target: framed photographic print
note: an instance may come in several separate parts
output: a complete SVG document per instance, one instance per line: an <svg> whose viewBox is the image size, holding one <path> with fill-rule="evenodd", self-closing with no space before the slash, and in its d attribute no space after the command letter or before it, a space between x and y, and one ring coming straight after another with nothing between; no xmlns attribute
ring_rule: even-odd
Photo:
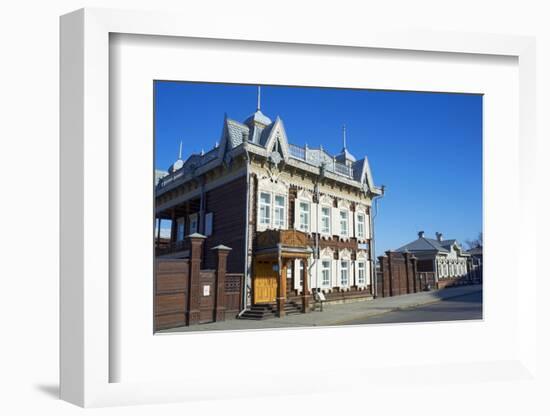
<svg viewBox="0 0 550 416"><path fill-rule="evenodd" d="M344 32L330 36L314 25L308 34L267 25L264 31L235 36L229 26L208 27L184 15L87 9L61 17L61 397L82 407L266 395L364 391L380 394L397 378L403 386L463 381L476 384L487 380L526 380L534 370L535 336L533 290L536 277L529 247L534 231L529 194L533 164L534 42L530 38L468 34L386 33L374 30L351 36Z"/></svg>

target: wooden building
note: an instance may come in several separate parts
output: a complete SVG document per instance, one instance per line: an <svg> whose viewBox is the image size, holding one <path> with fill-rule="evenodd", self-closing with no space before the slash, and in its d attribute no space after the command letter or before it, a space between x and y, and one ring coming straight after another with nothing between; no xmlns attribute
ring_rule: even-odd
<svg viewBox="0 0 550 416"><path fill-rule="evenodd" d="M233 249L227 260L227 273L244 273L242 303L248 310L244 317L260 317L266 313L283 315L287 312L308 311L313 293L322 290L329 301L372 296L374 283L373 230L371 210L373 199L382 196L383 190L374 184L367 157L357 160L347 149L344 130L342 152L333 156L321 148L300 147L289 142L282 120L278 117L273 121L262 113L259 101L257 111L243 122L224 117L220 142L209 151L191 155L186 161L178 159L156 185L156 220L159 231L163 220L171 223L170 244L157 248L157 257L162 258L185 258L189 255L184 243L185 236L196 233L206 236L203 261L204 268L215 268L216 257L211 249L222 244Z"/></svg>
<svg viewBox="0 0 550 416"><path fill-rule="evenodd" d="M417 271L423 273L433 273L434 277L435 283L433 288L440 288L462 284L470 284L474 280L472 269L472 259L470 254L462 249L462 248L456 239L443 239L442 233L436 233L436 239L425 237L424 231L419 231L417 239L403 246L396 250L397 253L408 253L414 255L417 260Z"/></svg>

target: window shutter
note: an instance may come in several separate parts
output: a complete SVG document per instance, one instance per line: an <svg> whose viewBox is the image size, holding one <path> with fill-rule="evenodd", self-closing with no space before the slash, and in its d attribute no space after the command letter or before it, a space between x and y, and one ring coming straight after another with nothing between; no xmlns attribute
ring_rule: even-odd
<svg viewBox="0 0 550 416"><path fill-rule="evenodd" d="M358 211L356 210L354 211L353 212L353 232L352 236L354 237L358 237Z"/></svg>
<svg viewBox="0 0 550 416"><path fill-rule="evenodd" d="M332 282L332 287L340 286L340 278L339 274L340 270L340 266L339 264L340 260L332 260L332 271L333 269L332 277L333 275Z"/></svg>
<svg viewBox="0 0 550 416"><path fill-rule="evenodd" d="M369 239L371 238L370 229L370 216L371 215L365 214L365 239Z"/></svg>
<svg viewBox="0 0 550 416"><path fill-rule="evenodd" d="M299 222L300 218L299 211L299 203L300 203L298 198L295 198L294 203L294 224L293 226L295 230L299 230Z"/></svg>
<svg viewBox="0 0 550 416"><path fill-rule="evenodd" d="M205 236L211 236L213 231L213 214L214 213L210 212L205 215Z"/></svg>
<svg viewBox="0 0 550 416"><path fill-rule="evenodd" d="M299 290L301 288L300 281L300 269L299 260L294 260L293 265L294 263L294 288L295 290Z"/></svg>
<svg viewBox="0 0 550 416"><path fill-rule="evenodd" d="M331 210L332 230L331 234L334 235L340 235L340 212L338 208L336 208L332 207Z"/></svg>

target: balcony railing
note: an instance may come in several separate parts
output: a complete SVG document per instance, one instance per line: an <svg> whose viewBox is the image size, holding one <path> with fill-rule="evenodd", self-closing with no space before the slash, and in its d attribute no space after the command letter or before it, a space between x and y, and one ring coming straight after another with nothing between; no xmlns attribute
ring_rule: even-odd
<svg viewBox="0 0 550 416"><path fill-rule="evenodd" d="M156 248L156 255L159 256L171 254L179 252L188 251L190 250L190 241L187 239L179 241L171 242L165 245Z"/></svg>
<svg viewBox="0 0 550 416"><path fill-rule="evenodd" d="M305 148L303 148L294 144L289 144L289 147L290 155L295 158L300 159L305 161L306 157Z"/></svg>
<svg viewBox="0 0 550 416"><path fill-rule="evenodd" d="M330 161L325 163L325 168L326 170L346 177L353 178L353 168L344 164L337 162L334 158ZM308 156L308 148L299 146L294 144L289 144L289 150L291 157L301 160L308 163L318 164L313 162Z"/></svg>

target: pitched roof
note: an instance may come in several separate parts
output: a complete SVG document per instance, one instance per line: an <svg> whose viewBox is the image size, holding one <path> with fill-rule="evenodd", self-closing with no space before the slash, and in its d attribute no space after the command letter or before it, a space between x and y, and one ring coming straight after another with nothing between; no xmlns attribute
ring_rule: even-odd
<svg viewBox="0 0 550 416"><path fill-rule="evenodd" d="M445 240L438 242L441 246L449 250L450 250L450 248L453 244L458 243L456 239L448 239L450 240Z"/></svg>
<svg viewBox="0 0 550 416"><path fill-rule="evenodd" d="M235 148L247 141L265 148L275 126L284 130L279 116L274 122L258 110L244 121L244 123L225 117L221 144L205 153L193 154L184 162L182 167L175 170L166 178L166 182L170 183L175 179L186 175L188 171L192 171L219 157L223 157L227 151ZM372 192L381 194L381 190L374 185L367 157L357 161L353 155L344 147L341 153L335 156L331 155L321 147L317 149L298 146L288 143L289 157L317 167L325 166L326 171L341 175L356 182L365 183ZM345 161L351 161L351 166L346 166ZM159 183L162 187L164 181Z"/></svg>
<svg viewBox="0 0 550 416"><path fill-rule="evenodd" d="M356 162L356 158L348 151L346 147L344 147L341 152L337 156L336 154L336 159L339 161L343 162L347 161Z"/></svg>
<svg viewBox="0 0 550 416"><path fill-rule="evenodd" d="M226 118L226 123L228 142L230 144L230 148L234 148L240 145L243 141L243 137L249 134L249 127L241 123L231 119Z"/></svg>
<svg viewBox="0 0 550 416"><path fill-rule="evenodd" d="M398 252L403 252L407 251L412 252L449 252L449 250L443 247L437 240L423 237L421 237L405 245L396 250Z"/></svg>

